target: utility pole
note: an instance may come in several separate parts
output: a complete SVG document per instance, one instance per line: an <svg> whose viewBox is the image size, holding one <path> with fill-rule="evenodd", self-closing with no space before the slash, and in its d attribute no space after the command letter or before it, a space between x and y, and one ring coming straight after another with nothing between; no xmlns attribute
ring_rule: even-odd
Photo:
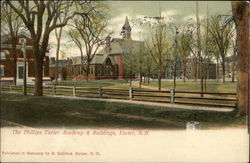
<svg viewBox="0 0 250 163"><path fill-rule="evenodd" d="M174 51L175 49L174 60L174 91L176 88L176 81L177 73L176 75L177 71L177 58L178 60L177 51L178 45L177 36L179 32L178 33L178 29L179 28L175 27L176 31L175 36L175 47Z"/></svg>
<svg viewBox="0 0 250 163"><path fill-rule="evenodd" d="M196 2L196 11L197 27L197 54L199 61L199 70L200 74L201 90L201 97L203 97L203 67L202 63L201 50L200 32L200 26L199 11L199 5L197 0Z"/></svg>
<svg viewBox="0 0 250 163"><path fill-rule="evenodd" d="M26 75L26 45L25 41L23 41L22 46L23 56L24 60L24 64L23 79L23 92L25 96L27 95L27 91L26 84L27 86L26 82L27 84Z"/></svg>

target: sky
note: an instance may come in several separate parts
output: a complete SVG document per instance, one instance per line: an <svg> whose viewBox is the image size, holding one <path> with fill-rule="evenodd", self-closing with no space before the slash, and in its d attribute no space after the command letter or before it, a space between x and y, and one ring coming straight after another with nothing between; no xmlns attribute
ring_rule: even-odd
<svg viewBox="0 0 250 163"><path fill-rule="evenodd" d="M183 21L187 20L191 18L195 21L196 7L196 1L105 1L109 8L109 14L108 12L110 18L108 24L109 24L107 28L111 31L113 31L112 38L121 38L120 33L123 25L125 21L126 16L129 18L132 29L132 36L131 34L133 40L140 40L142 39L139 33L141 29L138 27L132 25L133 20L147 16L159 16L160 14L164 17L166 21L170 19L174 19L179 21ZM209 14L214 14L231 15L231 1L199 1L199 15L201 19L205 17L207 13L207 8L208 10ZM61 42L61 50L67 53L67 57L75 56L79 56L80 52L78 48L71 42L65 33L63 36ZM52 46L50 53L51 57L55 56L56 50L56 40L53 32L50 38L50 43Z"/></svg>

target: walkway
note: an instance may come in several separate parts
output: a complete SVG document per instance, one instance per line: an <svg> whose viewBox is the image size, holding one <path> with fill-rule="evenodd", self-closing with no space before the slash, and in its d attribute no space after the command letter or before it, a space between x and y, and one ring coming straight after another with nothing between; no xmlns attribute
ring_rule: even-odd
<svg viewBox="0 0 250 163"><path fill-rule="evenodd" d="M175 109L193 110L209 111L224 112L231 112L235 109L234 108L222 107L212 107L202 106L198 106L192 105L194 106L189 105L177 104L161 103L149 102L145 102L129 100L113 99L108 99L94 98L78 97L66 96L62 96L54 95L56 96L49 95L45 95L43 96L59 98L74 99L78 99L94 101L101 101L110 102L123 103L140 105L151 106L168 108Z"/></svg>

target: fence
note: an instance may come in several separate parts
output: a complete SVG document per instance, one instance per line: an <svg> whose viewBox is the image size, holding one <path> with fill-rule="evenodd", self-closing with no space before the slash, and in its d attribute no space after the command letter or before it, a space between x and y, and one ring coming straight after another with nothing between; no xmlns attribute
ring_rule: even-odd
<svg viewBox="0 0 250 163"><path fill-rule="evenodd" d="M212 106L231 107L235 107L236 97L235 99L236 93L206 92L200 93L202 92L182 91L177 91L173 90L165 91L149 90L135 89L129 88L131 89L119 89L97 88L89 88L70 86L57 86L53 85L49 86L44 86L43 91L44 95L53 95L74 96L79 97L102 98L106 98L119 99L140 101L157 102L163 103L182 104ZM3 86L2 84L1 88L1 92L17 92L21 93L23 90L23 86L16 86L12 85L8 86ZM27 85L27 93L34 93L34 85ZM203 97L200 95L203 94Z"/></svg>

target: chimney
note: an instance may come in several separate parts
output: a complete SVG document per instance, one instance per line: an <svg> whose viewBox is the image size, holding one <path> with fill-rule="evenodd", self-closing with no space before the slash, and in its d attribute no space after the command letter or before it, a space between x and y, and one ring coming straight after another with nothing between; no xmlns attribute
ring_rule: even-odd
<svg viewBox="0 0 250 163"><path fill-rule="evenodd" d="M109 36L107 36L105 41L106 47L105 48L107 53L109 53L111 49L110 43L111 41L111 37Z"/></svg>

